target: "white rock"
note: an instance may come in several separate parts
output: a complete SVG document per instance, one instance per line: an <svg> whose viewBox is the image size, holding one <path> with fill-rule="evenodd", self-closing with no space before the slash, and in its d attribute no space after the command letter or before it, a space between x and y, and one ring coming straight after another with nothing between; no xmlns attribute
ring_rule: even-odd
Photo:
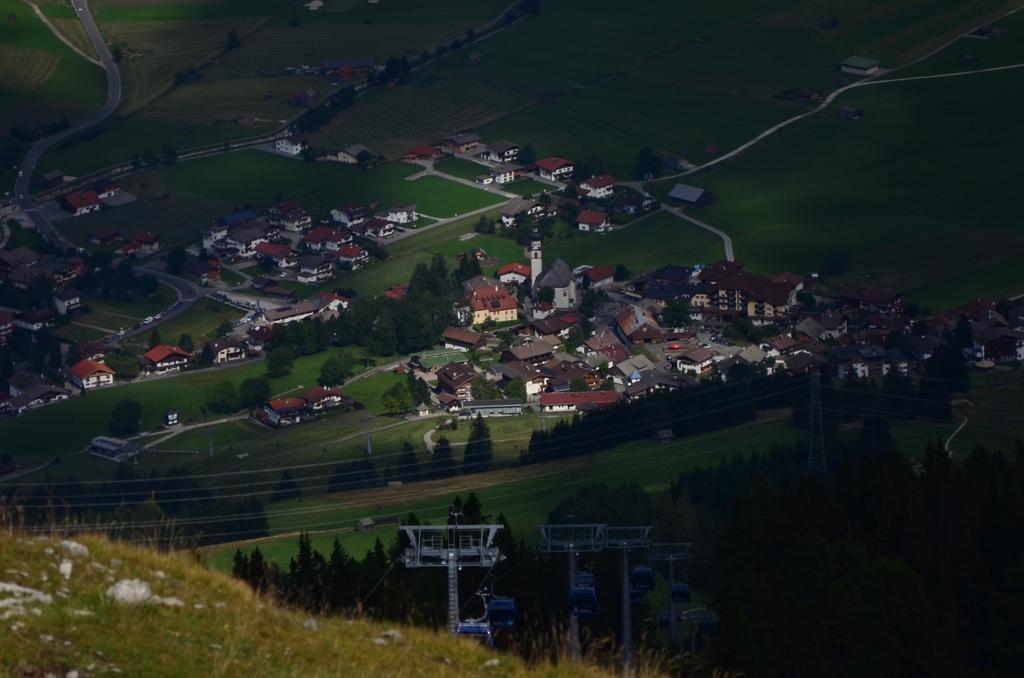
<svg viewBox="0 0 1024 678"><path fill-rule="evenodd" d="M79 672L75 670L70 670L65 676L65 678L79 678Z"/></svg>
<svg viewBox="0 0 1024 678"><path fill-rule="evenodd" d="M307 629L314 632L319 630L318 622L313 618L309 618L304 622L303 626Z"/></svg>
<svg viewBox="0 0 1024 678"><path fill-rule="evenodd" d="M166 579L166 575L163 571L159 570L158 570L154 572L155 576L160 579Z"/></svg>
<svg viewBox="0 0 1024 678"><path fill-rule="evenodd" d="M122 560L117 558L113 558L110 563L110 566L115 569L119 567L123 564Z"/></svg>
<svg viewBox="0 0 1024 678"><path fill-rule="evenodd" d="M401 642L404 638L403 634L399 630L395 629L389 629L382 634L382 636L391 640L395 642Z"/></svg>
<svg viewBox="0 0 1024 678"><path fill-rule="evenodd" d="M493 658L486 661L483 665L486 668L494 668L499 666L500 662L498 658Z"/></svg>
<svg viewBox="0 0 1024 678"><path fill-rule="evenodd" d="M147 601L153 595L149 584L145 581L134 579L124 579L117 582L106 590L106 595L121 603L134 604Z"/></svg>
<svg viewBox="0 0 1024 678"><path fill-rule="evenodd" d="M194 609L200 610L205 608L205 605L201 603L196 603L193 605Z"/></svg>
<svg viewBox="0 0 1024 678"><path fill-rule="evenodd" d="M93 612L85 609L70 609L69 611L73 616L82 617L87 617L95 615Z"/></svg>
<svg viewBox="0 0 1024 678"><path fill-rule="evenodd" d="M185 605L181 600L174 597L167 597L153 596L149 601L153 603L171 607L182 607Z"/></svg>
<svg viewBox="0 0 1024 678"><path fill-rule="evenodd" d="M220 608L224 608L227 604L223 602L215 602L213 607L220 609Z"/></svg>
<svg viewBox="0 0 1024 678"><path fill-rule="evenodd" d="M44 642L48 643L53 641L53 636L51 635L45 634L41 634L40 636L40 640Z"/></svg>
<svg viewBox="0 0 1024 678"><path fill-rule="evenodd" d="M87 547L77 542L69 540L64 540L59 543L71 556L80 557L84 557L89 555L89 551Z"/></svg>
<svg viewBox="0 0 1024 678"><path fill-rule="evenodd" d="M44 554L49 556L53 555L54 551L51 547L47 547L45 548L44 549Z"/></svg>
<svg viewBox="0 0 1024 678"><path fill-rule="evenodd" d="M59 572L64 576L65 580L69 580L73 571L73 565L72 561L67 559L63 559L59 567Z"/></svg>
<svg viewBox="0 0 1024 678"><path fill-rule="evenodd" d="M386 641L383 637L373 638L373 643L376 645L387 645L387 639Z"/></svg>

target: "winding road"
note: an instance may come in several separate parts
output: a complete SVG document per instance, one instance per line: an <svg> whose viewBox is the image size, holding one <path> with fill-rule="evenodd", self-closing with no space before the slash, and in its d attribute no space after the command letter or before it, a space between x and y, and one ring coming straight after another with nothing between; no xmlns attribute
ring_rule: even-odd
<svg viewBox="0 0 1024 678"><path fill-rule="evenodd" d="M117 109L121 98L121 80L118 68L89 9L87 0L72 0L72 4L99 58L107 78L107 91L106 100L102 108L88 119L49 137L42 139L31 147L24 159L16 183L16 202L31 219L39 232L46 240L65 247L77 248L57 231L51 222L38 208L30 192L31 179L40 158L51 148L65 139L102 122Z"/></svg>

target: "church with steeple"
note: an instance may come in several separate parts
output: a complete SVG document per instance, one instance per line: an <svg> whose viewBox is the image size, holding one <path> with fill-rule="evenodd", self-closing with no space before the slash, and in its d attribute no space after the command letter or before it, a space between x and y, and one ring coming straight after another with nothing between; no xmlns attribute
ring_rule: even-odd
<svg viewBox="0 0 1024 678"><path fill-rule="evenodd" d="M542 290L549 289L553 290L553 296L552 303L556 310L567 310L577 308L580 302L579 293L575 277L567 264L559 258L548 268L543 267L542 240L539 232L535 230L532 235L528 254L530 259L531 273L531 289L533 300L537 300Z"/></svg>

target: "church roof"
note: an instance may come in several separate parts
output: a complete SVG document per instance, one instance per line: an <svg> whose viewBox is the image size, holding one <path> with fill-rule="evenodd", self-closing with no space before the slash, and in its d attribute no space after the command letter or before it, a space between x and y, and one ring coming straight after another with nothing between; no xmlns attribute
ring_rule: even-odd
<svg viewBox="0 0 1024 678"><path fill-rule="evenodd" d="M557 259L550 267L544 270L538 278L536 284L538 288L562 288L569 287L573 279L573 275L567 264L562 259Z"/></svg>

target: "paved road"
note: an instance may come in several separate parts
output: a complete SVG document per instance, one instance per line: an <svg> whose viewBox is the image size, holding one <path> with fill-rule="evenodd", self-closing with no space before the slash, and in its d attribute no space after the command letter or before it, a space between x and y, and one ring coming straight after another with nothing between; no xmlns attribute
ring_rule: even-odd
<svg viewBox="0 0 1024 678"><path fill-rule="evenodd" d="M665 208L671 213L691 223L716 235L723 241L726 260L731 261L735 261L734 254L733 244L730 236L723 231L693 217L688 214L681 208Z"/></svg>
<svg viewBox="0 0 1024 678"><path fill-rule="evenodd" d="M30 193L30 182L39 160L47 150L70 136L102 122L114 112L120 103L121 95L121 81L119 71L92 15L89 10L87 0L72 0L72 4L101 62L107 77L107 96L103 107L90 118L59 133L41 140L31 147L24 160L16 182L16 202L30 217L41 235L47 240L66 247L75 247L72 243L64 238L54 227L52 223L39 210Z"/></svg>

